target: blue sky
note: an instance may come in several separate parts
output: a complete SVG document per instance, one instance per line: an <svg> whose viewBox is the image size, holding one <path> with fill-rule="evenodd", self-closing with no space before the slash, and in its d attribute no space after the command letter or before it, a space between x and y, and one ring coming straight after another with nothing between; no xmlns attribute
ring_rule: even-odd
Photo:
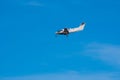
<svg viewBox="0 0 120 80"><path fill-rule="evenodd" d="M1 0L0 3L0 80L58 80L81 80L79 79L86 80L119 80L120 78L120 33L120 1L118 0L61 0ZM67 37L65 36L61 36L55 37L55 31L66 27L70 28L73 27L77 27L81 22L85 22L86 24L84 31L71 34Z"/></svg>

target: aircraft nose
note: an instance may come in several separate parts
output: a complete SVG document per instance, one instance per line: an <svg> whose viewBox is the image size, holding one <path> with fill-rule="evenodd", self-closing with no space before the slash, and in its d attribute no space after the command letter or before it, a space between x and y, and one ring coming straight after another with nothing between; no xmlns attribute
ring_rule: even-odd
<svg viewBox="0 0 120 80"><path fill-rule="evenodd" d="M55 34L58 34L58 32L55 32Z"/></svg>

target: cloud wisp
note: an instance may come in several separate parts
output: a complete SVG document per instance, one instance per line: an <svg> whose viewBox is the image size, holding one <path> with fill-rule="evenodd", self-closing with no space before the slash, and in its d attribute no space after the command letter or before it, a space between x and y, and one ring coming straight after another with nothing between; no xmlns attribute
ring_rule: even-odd
<svg viewBox="0 0 120 80"><path fill-rule="evenodd" d="M106 44L94 43L90 43L92 44L88 44L85 49L85 53L87 53L87 55L92 57L95 58L100 59L112 65L116 65L116 66L120 67L120 46Z"/></svg>
<svg viewBox="0 0 120 80"><path fill-rule="evenodd" d="M1 78L0 80L119 80L120 78L119 76L115 76L119 74L111 73L105 73L101 74L103 73L99 74L80 74L76 72L77 73L73 72L65 72L63 73L51 73L47 74L35 75L28 76L14 77L9 77Z"/></svg>
<svg viewBox="0 0 120 80"><path fill-rule="evenodd" d="M30 6L39 7L43 7L45 5L42 3L34 1L29 1L31 2L28 2L24 5Z"/></svg>

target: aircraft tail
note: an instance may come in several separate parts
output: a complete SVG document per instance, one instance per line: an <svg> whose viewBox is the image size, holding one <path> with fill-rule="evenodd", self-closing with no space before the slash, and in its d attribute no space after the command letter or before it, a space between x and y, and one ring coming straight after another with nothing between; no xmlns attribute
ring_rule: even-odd
<svg viewBox="0 0 120 80"><path fill-rule="evenodd" d="M84 21L83 23L81 23L78 29L79 30L84 30L85 25Z"/></svg>
<svg viewBox="0 0 120 80"><path fill-rule="evenodd" d="M84 30L85 25L84 21L83 23L81 23L79 27L69 29L68 31L71 33L72 32L76 32Z"/></svg>

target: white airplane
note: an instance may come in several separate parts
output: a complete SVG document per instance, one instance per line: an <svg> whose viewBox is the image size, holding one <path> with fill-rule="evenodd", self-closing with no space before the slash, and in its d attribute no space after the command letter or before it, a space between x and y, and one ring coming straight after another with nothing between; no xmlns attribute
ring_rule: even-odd
<svg viewBox="0 0 120 80"><path fill-rule="evenodd" d="M84 21L83 23L81 23L79 27L73 28L65 28L60 30L56 32L56 34L61 35L68 35L70 33L76 32L84 30L85 25Z"/></svg>

